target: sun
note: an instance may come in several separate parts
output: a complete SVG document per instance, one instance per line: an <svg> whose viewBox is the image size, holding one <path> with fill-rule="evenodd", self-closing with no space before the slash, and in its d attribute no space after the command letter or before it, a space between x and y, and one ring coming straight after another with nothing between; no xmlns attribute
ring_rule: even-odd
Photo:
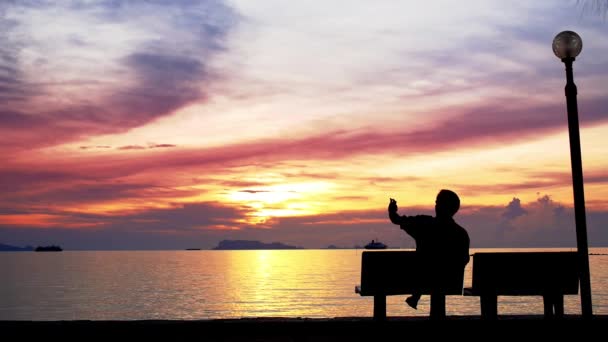
<svg viewBox="0 0 608 342"><path fill-rule="evenodd" d="M259 225L264 224L274 217L289 217L311 215L315 215L322 212L322 205L314 200L329 191L331 185L326 182L309 182L305 183L299 183L279 184L257 187L250 189L239 189L233 191L228 194L228 201L235 202L249 207L252 211L245 221L250 224Z"/></svg>

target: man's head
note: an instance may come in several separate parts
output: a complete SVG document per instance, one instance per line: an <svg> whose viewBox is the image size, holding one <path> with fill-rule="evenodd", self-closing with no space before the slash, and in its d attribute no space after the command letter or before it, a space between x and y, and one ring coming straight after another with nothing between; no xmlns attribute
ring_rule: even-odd
<svg viewBox="0 0 608 342"><path fill-rule="evenodd" d="M458 196L455 192L448 190L442 189L438 194L436 200L435 211L437 217L451 217L459 210L460 204L460 200Z"/></svg>

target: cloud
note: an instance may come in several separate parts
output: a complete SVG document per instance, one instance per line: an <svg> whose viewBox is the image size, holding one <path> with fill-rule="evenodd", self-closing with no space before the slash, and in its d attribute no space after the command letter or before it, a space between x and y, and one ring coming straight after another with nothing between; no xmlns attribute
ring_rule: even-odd
<svg viewBox="0 0 608 342"><path fill-rule="evenodd" d="M173 144L159 144L151 143L146 146L136 145L131 145L121 146L116 149L121 150L142 150L146 149L163 148L168 148L177 147L177 145Z"/></svg>
<svg viewBox="0 0 608 342"><path fill-rule="evenodd" d="M44 221L47 225L43 228L36 224L29 225L23 224L18 226L7 224L7 220L0 220L0 241L14 241L27 240L34 244L47 244L51 241L59 244L68 249L158 249L196 247L208 248L218 241L223 229L238 228L237 220L243 218L248 212L244 209L225 206L218 203L209 202L205 203L175 204L168 208L160 209L150 208L136 212L108 215L87 214L57 211L26 213ZM28 222L27 218L19 221Z"/></svg>
<svg viewBox="0 0 608 342"><path fill-rule="evenodd" d="M175 204L168 208L160 209L149 208L144 210L106 215L85 214L61 211L30 211L1 210L1 215L34 215L47 221L47 228L42 229L38 226L13 226L0 219L0 240L16 244L47 244L52 241L72 249L157 249L197 247L210 249L223 239L241 239L267 241L277 241L312 248L326 247L331 244L347 247L364 244L372 239L378 239L393 247L414 248L414 241L397 226L390 223L384 209L375 211L350 211L298 217L274 218L267 222L267 229L261 229L243 224L241 220L250 214L249 209L208 202L207 203ZM544 195L533 202L522 204L513 200L505 206L466 207L456 215L456 221L466 228L470 235L472 248L491 247L515 248L520 247L558 247L571 248L576 246L574 219L572 209L552 200L550 196ZM588 233L590 246L605 246L608 242L608 233L605 228L608 223L608 211L588 211ZM432 214L432 208L414 207L400 210L404 214ZM520 215L505 216L510 207L518 207Z"/></svg>
<svg viewBox="0 0 608 342"><path fill-rule="evenodd" d="M514 199L509 203L505 209L504 213L502 215L503 218L507 220L511 220L523 215L527 214L527 211L522 208L520 199L516 198L512 198Z"/></svg>
<svg viewBox="0 0 608 342"><path fill-rule="evenodd" d="M561 113L563 108L555 106L523 108L504 108L499 104L468 109L462 115L443 120L428 128L399 132L379 131L373 128L357 130L352 132L347 130L323 132L311 136L287 138L268 138L204 149L189 149L161 157L165 166L206 166L216 164L223 165L272 162L292 160L338 160L360 155L383 153L395 153L403 156L453 150L465 147L469 148L477 146L498 146L526 141L565 128L566 123L555 113ZM584 125L590 125L608 120L608 113L601 108L608 107L608 99L595 102L596 111L591 111ZM159 164L150 159L150 163Z"/></svg>
<svg viewBox="0 0 608 342"><path fill-rule="evenodd" d="M160 54L145 52L138 52L126 57L125 65L134 72L134 85L124 91L112 95L106 103L117 112L112 114L114 123L129 128L143 125L161 116L168 114L192 101L203 100L201 90L205 83L211 80L204 64L196 59L182 56Z"/></svg>
<svg viewBox="0 0 608 342"><path fill-rule="evenodd" d="M206 101L209 85L221 78L220 73L211 71L208 66L217 53L223 50L227 33L236 25L238 16L231 8L218 1L183 1L176 3L141 1L129 2L129 6L117 5L114 1L72 5L57 3L5 3L0 10L0 102L0 149L8 151L55 145L101 134L121 133L171 114L189 103ZM40 18L44 19L50 13L57 13L52 19L59 27L64 19L67 23L63 29L49 29L40 37L42 31L34 29ZM110 39L103 34L110 20L114 29L124 33L130 45L122 45L121 40ZM71 32L79 24L98 34L83 36L81 31ZM28 56L20 53L24 49L30 51L31 56L41 55L36 61L27 60ZM71 46L75 40L87 48ZM43 41L54 41L51 48ZM50 101L54 98L63 98L63 101Z"/></svg>
<svg viewBox="0 0 608 342"><path fill-rule="evenodd" d="M103 145L98 145L96 146L82 146L78 147L82 150L95 149L107 149L111 148L111 146Z"/></svg>
<svg viewBox="0 0 608 342"><path fill-rule="evenodd" d="M458 219L469 231L472 245L479 247L572 247L576 246L576 239L573 210L572 209L552 200L549 195L540 196L536 201L523 205L516 197L505 207L481 207L473 208L466 212L458 215ZM601 215L594 214L589 216L589 232L593 231L594 240L591 245L600 246L608 240L608 234L597 231L596 227L600 227L608 223Z"/></svg>
<svg viewBox="0 0 608 342"><path fill-rule="evenodd" d="M138 145L128 145L124 146L118 147L119 150L141 150L146 149L146 147Z"/></svg>
<svg viewBox="0 0 608 342"><path fill-rule="evenodd" d="M594 15L603 16L604 20L606 17L606 13L608 13L608 1L600 0L584 0L580 1L577 1L577 5L582 8L583 13L590 15Z"/></svg>
<svg viewBox="0 0 608 342"><path fill-rule="evenodd" d="M229 187L233 188L254 187L259 186L263 186L267 185L267 183L260 181L253 181L234 179L230 179L232 180L219 180L217 181L220 185ZM209 182L213 180L202 179L197 177L197 178L193 179L193 182L198 183Z"/></svg>
<svg viewBox="0 0 608 342"><path fill-rule="evenodd" d="M493 247L515 248L528 247L576 247L576 239L573 209L553 200L547 194L532 202L523 204L516 197L504 206L487 206L465 207L455 217L456 221L466 228L470 235L472 248ZM237 231L230 233L236 238L267 239L272 238L307 247L323 247L330 244L351 247L356 244L361 245L372 239L378 239L392 246L411 248L415 246L414 241L398 227L390 223L385 210L360 212L356 211L346 211L342 213L322 214L314 216L278 218L270 222L271 229L261 231L247 230ZM602 210L589 211L587 218L589 242L590 246L604 246L608 241L608 232L604 228L608 222L608 211ZM418 214L433 215L433 209L422 207L400 208L401 214L413 215Z"/></svg>
<svg viewBox="0 0 608 342"><path fill-rule="evenodd" d="M173 144L151 144L147 146L149 147L147 148L168 148L177 147L177 145Z"/></svg>
<svg viewBox="0 0 608 342"><path fill-rule="evenodd" d="M60 208L71 208L77 210L84 205L93 204L99 205L110 202L119 203L124 207L131 208L135 205L145 208L145 203L165 203L174 199L201 195L205 190L172 187L159 185L152 182L144 183L94 180L96 181L68 178L62 178L61 174L52 179L53 175L46 175L46 180L38 179L30 183L23 182L7 187L7 192L0 194L0 205L15 208L52 208L56 210Z"/></svg>
<svg viewBox="0 0 608 342"><path fill-rule="evenodd" d="M332 198L336 200L347 200L362 201L366 201L370 199L368 196L336 196Z"/></svg>
<svg viewBox="0 0 608 342"><path fill-rule="evenodd" d="M0 4L0 104L5 103L10 103L19 102L31 96L35 91L29 87L24 81L24 75L18 67L19 55L23 47L18 38L12 37L10 34L19 23L14 20L7 17L6 12L7 4ZM0 107L0 117L4 115L1 105Z"/></svg>
<svg viewBox="0 0 608 342"><path fill-rule="evenodd" d="M568 172L532 172L525 170L521 170L521 174L528 180L524 181L509 183L503 183L497 182L488 187L488 185L480 185L462 184L458 185L461 194L466 195L477 195L486 193L490 188L493 193L516 193L524 191L529 191L535 189L542 190L572 185L572 175ZM608 183L608 178L604 169L596 169L585 174L584 181L585 185L602 184ZM496 170L503 173L506 170ZM508 171L514 171L511 169Z"/></svg>
<svg viewBox="0 0 608 342"><path fill-rule="evenodd" d="M87 179L92 180L83 175L79 175L75 172L59 171L34 170L28 169L7 169L5 170L0 170L0 188L2 189L2 193L0 193L0 198L8 196L20 196L25 194L19 192L21 191L33 189L46 186L50 184L60 184L71 181Z"/></svg>

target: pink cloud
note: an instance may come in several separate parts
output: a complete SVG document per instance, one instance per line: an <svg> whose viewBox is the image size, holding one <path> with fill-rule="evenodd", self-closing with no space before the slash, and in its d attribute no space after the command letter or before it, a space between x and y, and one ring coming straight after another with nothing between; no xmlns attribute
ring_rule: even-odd
<svg viewBox="0 0 608 342"><path fill-rule="evenodd" d="M88 3L77 6L62 3L28 4L17 2L3 3L0 13L0 25L0 150L4 155L33 148L52 146L102 134L121 133L171 114L176 110L192 102L204 103L208 95L209 84L222 78L221 73L210 71L209 64L219 51L224 51L227 36L240 17L231 7L217 1L205 1L198 3L189 2L169 3L134 3L129 6L120 6L107 2ZM65 30L53 30L46 32L46 40L53 42L52 47L41 41L37 34L37 20L43 20L50 15L61 26L63 16L71 19L64 26ZM105 40L103 32L108 22L129 41L128 47ZM100 34L88 35L77 25L82 25ZM155 26L147 26L149 18L154 18ZM174 21L174 14L181 18L180 24ZM38 57L35 62L29 61L27 56ZM33 53L25 55L20 52L28 50ZM161 144L153 147L172 147Z"/></svg>

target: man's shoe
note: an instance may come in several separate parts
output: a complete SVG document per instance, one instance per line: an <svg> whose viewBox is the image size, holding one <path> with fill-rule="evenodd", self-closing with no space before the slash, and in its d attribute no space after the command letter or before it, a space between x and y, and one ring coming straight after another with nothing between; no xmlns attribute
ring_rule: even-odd
<svg viewBox="0 0 608 342"><path fill-rule="evenodd" d="M411 307L416 310L417 310L417 306L418 302L415 297L409 296L411 297L406 298L405 302Z"/></svg>

